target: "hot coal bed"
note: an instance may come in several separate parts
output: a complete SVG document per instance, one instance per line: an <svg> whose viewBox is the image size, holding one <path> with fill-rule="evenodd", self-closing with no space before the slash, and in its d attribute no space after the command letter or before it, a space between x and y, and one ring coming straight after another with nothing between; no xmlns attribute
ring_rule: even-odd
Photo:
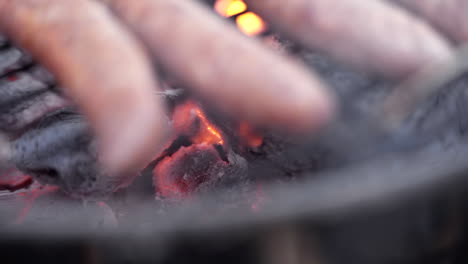
<svg viewBox="0 0 468 264"><path fill-rule="evenodd" d="M0 39L0 129L12 142L13 155L10 163L3 164L0 179L0 262L11 263L26 261L72 263L429 263L466 263L467 232L466 221L467 198L464 193L468 168L467 128L468 75L462 74L417 105L400 128L391 130L379 125L377 111L397 84L351 70L314 51L306 50L265 30L265 42L301 60L319 73L335 92L340 103L336 120L318 134L293 136L266 129L255 128L245 122L225 116L176 85L168 85L160 94L169 105L168 119L173 131L164 148L128 188L121 189L106 198L91 192L102 178L96 159L96 146L85 121L61 96L53 77L25 53L4 39ZM32 112L39 115L38 121L25 125Z"/></svg>

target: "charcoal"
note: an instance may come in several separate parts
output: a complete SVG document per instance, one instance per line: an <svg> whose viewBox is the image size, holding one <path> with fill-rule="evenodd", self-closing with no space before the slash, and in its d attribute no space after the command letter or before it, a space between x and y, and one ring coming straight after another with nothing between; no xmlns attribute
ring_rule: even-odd
<svg viewBox="0 0 468 264"><path fill-rule="evenodd" d="M104 176L102 171L98 169L95 146L86 123L84 122L82 118L73 111L69 109L61 109L46 116L41 122L37 124L35 129L30 130L25 133L13 143L14 156L13 159L17 167L43 184L51 184L60 186L64 192L66 192L73 196L88 195L91 197L94 195L99 196L101 191L105 193L107 189L114 186L104 182L112 180L108 177Z"/></svg>
<svg viewBox="0 0 468 264"><path fill-rule="evenodd" d="M209 190L214 189L213 185L221 181L226 182L237 178L237 182L246 177L246 164L233 157L227 161L222 160L219 154L213 146L204 144L199 144L181 148L173 155L162 160L156 166L154 173L155 188L164 196L177 196L182 197L198 191ZM230 156L237 155L232 152Z"/></svg>
<svg viewBox="0 0 468 264"><path fill-rule="evenodd" d="M42 82L50 86L54 85L56 82L55 78L48 70L43 67L39 65L35 65L28 71L32 76L33 78Z"/></svg>
<svg viewBox="0 0 468 264"><path fill-rule="evenodd" d="M68 104L67 102L48 87L45 83L38 80L28 73L21 72L0 79L0 128L1 131L11 134L16 134L24 129L30 124L39 119L52 109L56 109L64 106Z"/></svg>
<svg viewBox="0 0 468 264"><path fill-rule="evenodd" d="M32 63L32 59L31 56L19 49L14 47L13 47L1 50L0 51L0 57L2 58L0 61L0 76L6 75L7 74L13 71L18 70Z"/></svg>
<svg viewBox="0 0 468 264"><path fill-rule="evenodd" d="M5 46L8 42L8 40L4 35L0 34L0 47L1 47Z"/></svg>

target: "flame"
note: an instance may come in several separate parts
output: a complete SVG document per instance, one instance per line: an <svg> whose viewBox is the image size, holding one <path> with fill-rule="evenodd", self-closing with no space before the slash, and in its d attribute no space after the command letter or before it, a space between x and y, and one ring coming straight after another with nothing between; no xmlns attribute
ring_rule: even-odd
<svg viewBox="0 0 468 264"><path fill-rule="evenodd" d="M183 134L190 137L191 141L195 144L200 144L204 143L209 144L217 144L224 145L224 140L222 135L219 129L209 121L203 111L195 102L191 101L187 101L187 102L175 108L173 116L174 128L178 133ZM200 126L196 127L197 123Z"/></svg>
<svg viewBox="0 0 468 264"><path fill-rule="evenodd" d="M221 15L227 17L232 17L238 15L236 18L236 22L239 29L245 34L251 36L260 34L266 31L267 27L266 23L256 14L252 12L246 12L248 8L245 2L241 0L219 0L215 2L214 9Z"/></svg>

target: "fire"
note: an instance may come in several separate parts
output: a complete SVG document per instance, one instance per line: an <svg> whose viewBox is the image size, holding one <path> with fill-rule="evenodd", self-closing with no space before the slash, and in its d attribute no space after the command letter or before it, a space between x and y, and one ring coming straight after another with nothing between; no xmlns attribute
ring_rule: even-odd
<svg viewBox="0 0 468 264"><path fill-rule="evenodd" d="M219 177L223 177L228 169L232 171L232 160L228 157L232 157L232 149L227 144L234 141L225 140L225 135L221 131L209 118L198 103L192 100L188 100L176 106L173 112L172 117L174 136L171 142L167 147L155 160L154 167L152 171L154 184L157 195L161 197L175 199L186 198L216 181ZM233 127L239 136L239 142L242 147L246 147L252 149L256 149L263 144L263 137L258 134L247 122L243 121ZM252 205L252 210L258 210L261 205L263 200L260 189L259 195Z"/></svg>
<svg viewBox="0 0 468 264"><path fill-rule="evenodd" d="M223 148L225 143L223 136L218 127L211 123L202 109L198 104L193 101L188 101L175 108L172 117L174 130L177 137L187 137L190 141L189 145L180 146L174 151L165 151L157 158L158 162L153 170L153 180L157 189L158 193L165 197L185 197L196 190L202 184L210 180L213 176L219 174L212 172L217 168L223 168L228 165L222 157L218 148L219 147Z"/></svg>
<svg viewBox="0 0 468 264"><path fill-rule="evenodd" d="M173 116L174 128L178 134L181 134L190 137L193 144L200 144L204 143L209 144L215 144L224 145L224 140L222 135L219 129L209 121L203 111L195 102L191 101L187 101L187 102L177 107L174 111Z"/></svg>
<svg viewBox="0 0 468 264"><path fill-rule="evenodd" d="M241 0L218 0L215 4L214 9L221 15L227 17L232 17L236 16L236 22L239 29L245 34L251 36L258 35L265 32L267 30L267 26L265 22L256 14L252 12L248 11L248 8L245 2Z"/></svg>
<svg viewBox="0 0 468 264"><path fill-rule="evenodd" d="M202 131L204 130L198 130L202 133L199 133L198 137L195 138L194 143L212 143L210 144L216 143L222 145L224 144L224 141L221 135L213 125L212 124L211 126L203 112L198 108L195 111L202 122L203 125L208 133L203 133Z"/></svg>

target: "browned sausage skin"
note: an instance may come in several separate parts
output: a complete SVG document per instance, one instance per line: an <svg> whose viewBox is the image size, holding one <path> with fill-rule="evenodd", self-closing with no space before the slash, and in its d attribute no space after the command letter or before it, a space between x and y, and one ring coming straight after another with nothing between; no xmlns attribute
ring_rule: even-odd
<svg viewBox="0 0 468 264"><path fill-rule="evenodd" d="M200 6L194 1L141 0L137 1L115 0L104 0L108 5L130 26L147 45L163 68L196 92L208 99L220 109L252 122L263 125L287 126L299 130L321 126L331 116L332 100L321 82L311 73L288 58L283 58L262 46L259 42L242 35L232 26L218 18L210 11Z"/></svg>
<svg viewBox="0 0 468 264"><path fill-rule="evenodd" d="M265 18L278 29L307 46L324 51L338 59L351 64L367 71L372 71L392 77L403 77L418 70L421 66L433 61L444 60L451 57L450 47L446 40L423 21L409 14L403 9L390 5L384 1L376 0L371 1L353 0L342 1L336 0L290 0L286 2L279 0L246 0L250 7Z"/></svg>

